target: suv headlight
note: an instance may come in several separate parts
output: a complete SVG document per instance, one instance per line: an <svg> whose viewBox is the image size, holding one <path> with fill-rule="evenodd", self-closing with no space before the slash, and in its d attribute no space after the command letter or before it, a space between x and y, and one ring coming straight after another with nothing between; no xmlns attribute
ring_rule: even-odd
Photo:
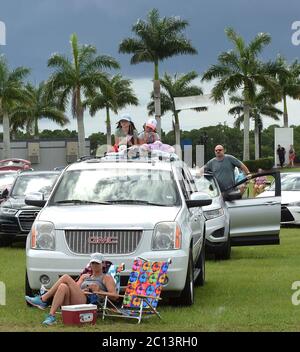
<svg viewBox="0 0 300 352"><path fill-rule="evenodd" d="M176 222L161 222L156 224L153 235L152 244L152 250L167 250L180 249L181 247L182 238L181 230L179 226Z"/></svg>
<svg viewBox="0 0 300 352"><path fill-rule="evenodd" d="M207 211L205 211L203 213L207 221L208 220L212 219L222 216L224 214L224 210L221 208L216 209Z"/></svg>
<svg viewBox="0 0 300 352"><path fill-rule="evenodd" d="M1 207L0 210L2 214L9 215L14 215L16 214L18 210L16 209L5 207Z"/></svg>
<svg viewBox="0 0 300 352"><path fill-rule="evenodd" d="M48 250L54 250L55 248L55 230L54 225L52 222L40 221L35 221L33 224L31 231L31 248L35 249Z"/></svg>

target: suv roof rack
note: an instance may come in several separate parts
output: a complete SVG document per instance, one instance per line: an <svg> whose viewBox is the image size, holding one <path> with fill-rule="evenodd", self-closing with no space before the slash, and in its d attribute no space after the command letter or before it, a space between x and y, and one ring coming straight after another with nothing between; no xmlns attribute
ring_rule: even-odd
<svg viewBox="0 0 300 352"><path fill-rule="evenodd" d="M172 162L178 160L180 160L177 154L173 153L170 153L158 150L148 151L136 149L137 150L131 150L127 149L127 150L120 152L114 152L108 153L103 157L100 159L103 161L141 161L146 162L163 161L167 161Z"/></svg>
<svg viewBox="0 0 300 352"><path fill-rule="evenodd" d="M76 162L80 162L92 159L96 159L96 157L94 156L88 155L84 155L86 156L80 156L82 157L78 158Z"/></svg>

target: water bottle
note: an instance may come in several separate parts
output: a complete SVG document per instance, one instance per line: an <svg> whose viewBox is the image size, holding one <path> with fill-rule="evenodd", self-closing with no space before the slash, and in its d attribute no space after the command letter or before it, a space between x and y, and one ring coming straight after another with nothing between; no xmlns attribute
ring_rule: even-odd
<svg viewBox="0 0 300 352"><path fill-rule="evenodd" d="M42 284L40 290L40 296L41 296L47 292L47 291L46 287Z"/></svg>

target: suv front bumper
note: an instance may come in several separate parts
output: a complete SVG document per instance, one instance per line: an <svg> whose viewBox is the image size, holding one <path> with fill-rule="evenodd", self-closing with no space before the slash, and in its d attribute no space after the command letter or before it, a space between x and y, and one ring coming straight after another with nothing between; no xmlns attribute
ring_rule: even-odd
<svg viewBox="0 0 300 352"><path fill-rule="evenodd" d="M62 275L67 274L73 277L77 277L82 271L88 263L90 259L90 255L68 255L62 252L31 249L27 249L27 261L26 265L27 269L27 274L30 288L37 291L41 286L40 278L44 275L48 276L50 280L49 284L47 284L47 288L50 288ZM129 277L134 260L138 256L153 261L167 261L170 257L172 261L169 267L168 272L168 284L163 288L168 291L181 291L184 287L186 278L188 263L188 256L184 250L174 250L170 251L155 251L140 253L137 255L127 256L105 255L105 259L116 265L123 263L125 264L125 269L121 276ZM128 280L120 278L122 284Z"/></svg>

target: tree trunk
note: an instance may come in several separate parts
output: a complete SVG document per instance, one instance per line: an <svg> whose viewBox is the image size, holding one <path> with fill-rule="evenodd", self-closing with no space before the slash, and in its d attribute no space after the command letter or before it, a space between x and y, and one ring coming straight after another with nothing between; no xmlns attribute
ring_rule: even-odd
<svg viewBox="0 0 300 352"><path fill-rule="evenodd" d="M286 95L283 95L283 99L284 109L283 113L284 123L284 127L288 127L288 119L287 104Z"/></svg>
<svg viewBox="0 0 300 352"><path fill-rule="evenodd" d="M109 151L111 147L112 142L111 133L111 124L110 117L109 108L107 105L106 110L106 121L107 137L107 151Z"/></svg>
<svg viewBox="0 0 300 352"><path fill-rule="evenodd" d="M38 123L38 119L37 116L34 120L34 139L37 139L35 140L39 139L39 134Z"/></svg>
<svg viewBox="0 0 300 352"><path fill-rule="evenodd" d="M9 117L7 113L5 111L3 114L3 159L7 159L11 158L10 137L10 126Z"/></svg>
<svg viewBox="0 0 300 352"><path fill-rule="evenodd" d="M175 151L177 155L178 155L181 160L182 158L182 153L180 141L180 130L179 119L177 111L175 111L174 115L175 121L174 125L175 141Z"/></svg>
<svg viewBox="0 0 300 352"><path fill-rule="evenodd" d="M250 160L249 147L249 127L250 123L249 119L250 113L250 108L249 104L245 103L244 106L244 140L243 157L243 161Z"/></svg>
<svg viewBox="0 0 300 352"><path fill-rule="evenodd" d="M255 119L255 128L254 132L255 144L255 160L258 160L260 158L259 147L259 125L257 121Z"/></svg>
<svg viewBox="0 0 300 352"><path fill-rule="evenodd" d="M81 103L81 96L80 87L77 87L76 92L76 103L75 101L76 107L76 112L78 131L78 148L79 158L85 155L86 155L85 146L85 138L84 119L84 110Z"/></svg>
<svg viewBox="0 0 300 352"><path fill-rule="evenodd" d="M80 108L77 115L78 134L78 147L79 157L86 155L85 146L85 134L83 116L84 118L83 110L84 109Z"/></svg>
<svg viewBox="0 0 300 352"><path fill-rule="evenodd" d="M157 121L157 132L161 138L161 106L160 89L160 85L158 69L158 62L155 62L154 82L153 83L154 97L154 101L155 117Z"/></svg>

